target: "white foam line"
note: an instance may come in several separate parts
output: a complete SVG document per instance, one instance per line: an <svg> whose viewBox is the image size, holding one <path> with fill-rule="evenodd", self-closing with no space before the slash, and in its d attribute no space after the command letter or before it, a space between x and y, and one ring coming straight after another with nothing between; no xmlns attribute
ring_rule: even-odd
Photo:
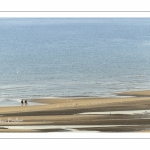
<svg viewBox="0 0 150 150"><path fill-rule="evenodd" d="M78 129L91 128L95 127L93 128L98 127L110 127L125 126L139 126L137 125L64 125L66 126L62 125L63 126L59 125L54 125L56 126L52 125L39 125L35 126L0 126L6 128L14 130L12 129L22 129L26 130L29 129L33 130L40 129L61 129L73 132L79 131L80 133L80 131L81 130L76 130ZM85 130L83 131L81 131L81 132L87 131Z"/></svg>
<svg viewBox="0 0 150 150"><path fill-rule="evenodd" d="M137 114L146 114L150 113L150 110L131 110L129 111L114 111L100 112L88 112L80 113L78 114L87 115L95 115L108 114L128 114L132 115Z"/></svg>

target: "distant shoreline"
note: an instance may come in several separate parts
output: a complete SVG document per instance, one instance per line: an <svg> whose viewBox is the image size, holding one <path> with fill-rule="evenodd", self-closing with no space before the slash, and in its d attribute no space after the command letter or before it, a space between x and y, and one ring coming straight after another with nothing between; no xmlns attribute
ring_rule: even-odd
<svg viewBox="0 0 150 150"><path fill-rule="evenodd" d="M150 90L146 90L142 91L141 90L139 91L132 91L119 93L116 95L121 96L129 96L142 97L150 97Z"/></svg>

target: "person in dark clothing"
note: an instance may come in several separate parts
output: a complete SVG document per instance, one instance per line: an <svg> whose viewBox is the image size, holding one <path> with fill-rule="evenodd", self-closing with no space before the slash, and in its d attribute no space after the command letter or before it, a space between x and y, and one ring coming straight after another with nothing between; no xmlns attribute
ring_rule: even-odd
<svg viewBox="0 0 150 150"><path fill-rule="evenodd" d="M25 100L25 105L27 105L27 100Z"/></svg>
<svg viewBox="0 0 150 150"><path fill-rule="evenodd" d="M23 100L21 100L21 105L23 105Z"/></svg>

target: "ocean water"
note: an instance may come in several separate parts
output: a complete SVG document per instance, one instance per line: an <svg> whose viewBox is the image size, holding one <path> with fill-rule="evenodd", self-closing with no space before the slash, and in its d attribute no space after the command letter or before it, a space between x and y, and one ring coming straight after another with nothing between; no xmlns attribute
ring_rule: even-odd
<svg viewBox="0 0 150 150"><path fill-rule="evenodd" d="M31 99L45 97L79 97L77 96L86 97L114 97L119 92L150 89L150 19L148 18L143 19L137 18L85 18L42 18L0 18L0 106L9 105L16 105L20 104L20 99L24 98Z"/></svg>

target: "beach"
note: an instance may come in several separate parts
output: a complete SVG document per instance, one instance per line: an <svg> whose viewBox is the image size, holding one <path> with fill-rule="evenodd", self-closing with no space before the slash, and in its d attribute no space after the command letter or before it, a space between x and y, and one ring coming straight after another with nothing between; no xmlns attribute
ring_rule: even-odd
<svg viewBox="0 0 150 150"><path fill-rule="evenodd" d="M150 91L137 91L121 93L117 94L120 96L113 98L86 97L78 97L56 98L51 98L28 100L28 106L18 106L0 107L0 132L83 132L81 131L88 132L149 132L150 126ZM30 102L35 102L35 105L30 106Z"/></svg>

